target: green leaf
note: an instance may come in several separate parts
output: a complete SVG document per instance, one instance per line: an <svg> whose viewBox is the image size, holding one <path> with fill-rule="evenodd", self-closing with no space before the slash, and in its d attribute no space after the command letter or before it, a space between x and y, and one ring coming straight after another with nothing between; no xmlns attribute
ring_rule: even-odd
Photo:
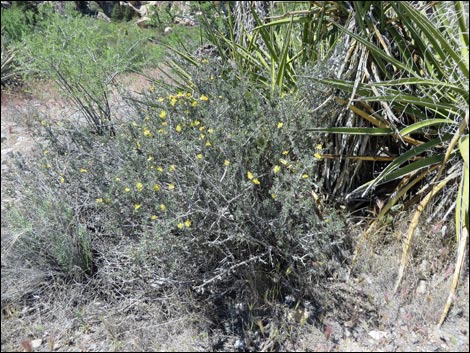
<svg viewBox="0 0 470 353"><path fill-rule="evenodd" d="M386 135L391 135L395 133L393 129L387 128L372 128L338 127L333 127L331 128L313 128L305 129L304 131L320 132L327 133L343 134L356 135L373 135L377 136Z"/></svg>
<svg viewBox="0 0 470 353"><path fill-rule="evenodd" d="M458 124L454 121L449 119L427 119L429 120L419 121L405 128L400 131L400 134L402 137L414 132L422 128L429 126L444 124Z"/></svg>

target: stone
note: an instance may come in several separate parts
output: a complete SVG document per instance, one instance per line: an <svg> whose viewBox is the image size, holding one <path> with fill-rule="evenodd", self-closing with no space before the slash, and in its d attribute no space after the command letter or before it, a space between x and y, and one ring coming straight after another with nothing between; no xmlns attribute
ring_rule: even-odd
<svg viewBox="0 0 470 353"><path fill-rule="evenodd" d="M104 13L100 11L97 15L97 19L105 20L107 22L111 22L111 19Z"/></svg>
<svg viewBox="0 0 470 353"><path fill-rule="evenodd" d="M416 290L416 294L421 295L422 295L426 294L427 290L427 281L423 280L419 280L418 285Z"/></svg>
<svg viewBox="0 0 470 353"><path fill-rule="evenodd" d="M375 330L373 330L368 333L370 337L371 337L375 340L379 340L386 337L387 336L387 332L383 331Z"/></svg>
<svg viewBox="0 0 470 353"><path fill-rule="evenodd" d="M42 344L43 340L41 339L35 339L37 340L32 340L31 343L32 348L35 349L39 348Z"/></svg>
<svg viewBox="0 0 470 353"><path fill-rule="evenodd" d="M137 26L141 28L148 28L152 26L151 21L152 20L148 17L143 17L136 21Z"/></svg>

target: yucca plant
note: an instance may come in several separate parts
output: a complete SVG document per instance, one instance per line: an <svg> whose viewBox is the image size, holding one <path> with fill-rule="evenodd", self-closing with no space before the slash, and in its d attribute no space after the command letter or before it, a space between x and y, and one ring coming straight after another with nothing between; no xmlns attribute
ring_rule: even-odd
<svg viewBox="0 0 470 353"><path fill-rule="evenodd" d="M10 80L14 78L20 72L14 60L15 58L15 51L7 46L7 40L2 35L1 44L1 84L4 85Z"/></svg>
<svg viewBox="0 0 470 353"><path fill-rule="evenodd" d="M379 186L395 180L398 185L387 202L383 206L377 218L363 235L361 241L377 228L384 217L398 201L408 195L421 195L412 198L408 205L416 207L409 226L395 288L397 290L404 275L410 243L424 209L432 201L437 202L444 188L459 184L455 197L456 238L458 245L458 254L451 291L439 324L443 323L448 313L461 271L468 237L468 196L469 192L468 161L468 122L469 118L468 97L469 72L468 53L468 24L463 2L415 3L393 2L354 2L354 13L348 26L344 26L333 20L329 21L351 39L350 48L353 56L359 57L358 74L353 81L342 78L320 79L311 76L311 79L346 92L350 95L349 101L341 100L356 116L356 127L332 127L310 129L314 131L345 135L387 136L393 142L387 146L383 146L382 151L397 151L384 157L390 162L378 175L355 189L349 196L359 195L364 197ZM383 157L376 152L372 159L378 161ZM359 160L372 156L351 156ZM356 146L352 150L362 150Z"/></svg>
<svg viewBox="0 0 470 353"><path fill-rule="evenodd" d="M226 20L223 26L214 22L212 18L203 12L200 22L207 40L214 46L222 63L229 63L235 68L242 78L247 76L258 87L266 90L267 94L273 91L284 92L296 90L297 86L297 76L307 63L311 65L328 56L335 47L337 41L341 35L341 31L329 23L326 19L334 19L343 24L348 17L348 2L311 2L305 1L285 5L281 1L276 10L271 6L270 16L264 18L257 4L267 2L237 2L234 6L234 12L228 11ZM191 78L185 65L193 65L197 67L200 63L193 54L174 48L170 48L182 61L170 60L169 65L178 77L177 83L182 86L189 86ZM254 26L245 24L241 19L248 17ZM245 8L244 16L238 16L236 11L240 11L240 7Z"/></svg>

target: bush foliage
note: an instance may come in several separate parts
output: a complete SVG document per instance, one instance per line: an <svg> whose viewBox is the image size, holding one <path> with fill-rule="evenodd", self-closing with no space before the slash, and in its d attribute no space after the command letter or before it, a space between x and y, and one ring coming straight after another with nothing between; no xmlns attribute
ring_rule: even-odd
<svg viewBox="0 0 470 353"><path fill-rule="evenodd" d="M47 180L49 199L57 198L62 204L51 212L44 212L41 236L35 235L36 228L32 225L16 244L20 247L33 238L45 249L66 229L72 244L60 243L69 259L55 261L66 275L72 274L70 264L80 267L85 275L94 273L89 263L94 241L105 238L112 242L124 238L136 239L134 260L145 268L151 268L169 283L178 283L180 288L219 297L228 293L239 299L258 301L270 290L276 289L276 296L286 295L296 290L307 294L314 289L309 285L335 273L345 256L348 246L342 222L333 210L323 217L319 210L319 200L315 197L319 156L311 151L323 147L308 135L296 133L310 123L307 111L291 95L268 100L261 92L239 85L238 81L222 80L211 72L211 64L207 63L194 76L194 87L188 92L170 92L158 90L153 85L142 98L131 100L137 114L116 124L116 136L99 136L91 134L87 127L65 122L55 126L42 121L49 143L40 165L41 179ZM92 258L95 265L104 259ZM21 214L27 218L31 214L22 210Z"/></svg>

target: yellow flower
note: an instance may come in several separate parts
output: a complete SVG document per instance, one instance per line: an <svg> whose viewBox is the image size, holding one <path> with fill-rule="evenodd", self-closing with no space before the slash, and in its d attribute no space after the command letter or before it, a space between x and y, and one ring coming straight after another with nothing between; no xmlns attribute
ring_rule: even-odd
<svg viewBox="0 0 470 353"><path fill-rule="evenodd" d="M167 208L164 204L160 204L160 210L164 212L168 209Z"/></svg>
<svg viewBox="0 0 470 353"><path fill-rule="evenodd" d="M259 185L260 183L260 182L257 178L253 178L255 179L252 179L252 181L255 185Z"/></svg>
<svg viewBox="0 0 470 353"><path fill-rule="evenodd" d="M45 120L41 120L41 122L40 122L42 126L47 126L47 121Z"/></svg>
<svg viewBox="0 0 470 353"><path fill-rule="evenodd" d="M200 134L200 135L199 139L202 140L206 137L205 136L204 134Z"/></svg>
<svg viewBox="0 0 470 353"><path fill-rule="evenodd" d="M271 193L271 196L274 200L277 199L277 195L273 193L272 195Z"/></svg>
<svg viewBox="0 0 470 353"><path fill-rule="evenodd" d="M208 63L208 60L206 59L202 59L201 63Z"/></svg>
<svg viewBox="0 0 470 353"><path fill-rule="evenodd" d="M210 141L209 141L207 141L205 145L207 147L213 146L212 145Z"/></svg>
<svg viewBox="0 0 470 353"><path fill-rule="evenodd" d="M252 180L254 177L254 175L249 171L248 170L247 175L248 179Z"/></svg>
<svg viewBox="0 0 470 353"><path fill-rule="evenodd" d="M127 187L123 190L126 192L130 192L132 190L128 187Z"/></svg>
<svg viewBox="0 0 470 353"><path fill-rule="evenodd" d="M184 226L184 224L182 223L178 223L177 226L178 229L182 229Z"/></svg>
<svg viewBox="0 0 470 353"><path fill-rule="evenodd" d="M215 131L211 128L210 128L206 131L211 134Z"/></svg>
<svg viewBox="0 0 470 353"><path fill-rule="evenodd" d="M203 157L204 156L200 153L201 154L197 154L196 158L197 156L197 159L202 159Z"/></svg>
<svg viewBox="0 0 470 353"><path fill-rule="evenodd" d="M191 226L192 222L188 219L184 222L184 225L188 228Z"/></svg>
<svg viewBox="0 0 470 353"><path fill-rule="evenodd" d="M187 92L186 95L186 97L190 98L192 95L192 93L191 92Z"/></svg>
<svg viewBox="0 0 470 353"><path fill-rule="evenodd" d="M164 131L161 127L159 130L158 128L158 133L162 134Z"/></svg>
<svg viewBox="0 0 470 353"><path fill-rule="evenodd" d="M197 102L196 100L192 102L191 105L192 107L196 107L198 104L198 100Z"/></svg>
<svg viewBox="0 0 470 353"><path fill-rule="evenodd" d="M158 219L159 218L155 215L152 215L151 218L152 221L154 221Z"/></svg>
<svg viewBox="0 0 470 353"><path fill-rule="evenodd" d="M43 154L46 155L50 152L46 149L46 150L43 151Z"/></svg>
<svg viewBox="0 0 470 353"><path fill-rule="evenodd" d="M204 101L208 101L209 99L207 96L203 95L200 97L200 100Z"/></svg>
<svg viewBox="0 0 470 353"><path fill-rule="evenodd" d="M103 198L96 198L96 203L103 203Z"/></svg>
<svg viewBox="0 0 470 353"><path fill-rule="evenodd" d="M163 172L163 167L159 166L157 168L158 173L159 172Z"/></svg>
<svg viewBox="0 0 470 353"><path fill-rule="evenodd" d="M80 170L80 173L86 173L89 171L85 168L80 168L79 172Z"/></svg>
<svg viewBox="0 0 470 353"><path fill-rule="evenodd" d="M192 127L200 125L200 121L198 120L194 120L194 121L190 123L191 128Z"/></svg>
<svg viewBox="0 0 470 353"><path fill-rule="evenodd" d="M154 159L153 156L149 155L149 158L148 156L147 161L149 161L149 162L153 160Z"/></svg>
<svg viewBox="0 0 470 353"><path fill-rule="evenodd" d="M170 165L169 170L169 172L174 172L176 170L176 166L174 165Z"/></svg>
<svg viewBox="0 0 470 353"><path fill-rule="evenodd" d="M315 153L314 156L316 159L321 160L322 158L321 154L317 153Z"/></svg>
<svg viewBox="0 0 470 353"><path fill-rule="evenodd" d="M157 184L156 183L153 187L154 191L158 192L160 190L160 186Z"/></svg>
<svg viewBox="0 0 470 353"><path fill-rule="evenodd" d="M137 182L136 184L136 188L139 192L143 190L143 184L141 182Z"/></svg>
<svg viewBox="0 0 470 353"><path fill-rule="evenodd" d="M62 175L60 178L60 183L64 183L65 181L65 179Z"/></svg>
<svg viewBox="0 0 470 353"><path fill-rule="evenodd" d="M152 135L151 131L147 128L145 128L143 132L143 135L146 137L152 137Z"/></svg>
<svg viewBox="0 0 470 353"><path fill-rule="evenodd" d="M225 160L224 163L225 166L229 166L230 165L230 161L229 160Z"/></svg>
<svg viewBox="0 0 470 353"><path fill-rule="evenodd" d="M152 92L155 92L156 88L153 84L150 88L151 93Z"/></svg>
<svg viewBox="0 0 470 353"><path fill-rule="evenodd" d="M159 116L161 119L165 119L167 115L167 112L164 110L162 110L159 115Z"/></svg>
<svg viewBox="0 0 470 353"><path fill-rule="evenodd" d="M279 165L275 165L273 169L273 171L275 174L279 172L280 172L281 168Z"/></svg>
<svg viewBox="0 0 470 353"><path fill-rule="evenodd" d="M119 177L115 177L114 180L116 181L120 181L120 178Z"/></svg>
<svg viewBox="0 0 470 353"><path fill-rule="evenodd" d="M286 166L290 164L284 159L279 159L280 163Z"/></svg>
<svg viewBox="0 0 470 353"><path fill-rule="evenodd" d="M214 76L212 74L210 77L210 80L214 80Z"/></svg>
<svg viewBox="0 0 470 353"><path fill-rule="evenodd" d="M171 107L172 106L175 106L177 102L177 101L176 97L173 97L170 102Z"/></svg>
<svg viewBox="0 0 470 353"><path fill-rule="evenodd" d="M322 144L317 144L316 148L320 150L324 148L323 147Z"/></svg>
<svg viewBox="0 0 470 353"><path fill-rule="evenodd" d="M171 190L172 190L176 187L175 186L173 183L169 183L168 185L168 189Z"/></svg>
<svg viewBox="0 0 470 353"><path fill-rule="evenodd" d="M158 100L159 102L163 102L164 100L164 98L163 97L159 97Z"/></svg>
<svg viewBox="0 0 470 353"><path fill-rule="evenodd" d="M283 127L283 122L278 122L277 124L277 128L280 129Z"/></svg>
<svg viewBox="0 0 470 353"><path fill-rule="evenodd" d="M303 174L302 177L303 179L307 179L309 177L308 174Z"/></svg>
<svg viewBox="0 0 470 353"><path fill-rule="evenodd" d="M134 205L134 209L137 210L141 207L141 204L139 203L135 203Z"/></svg>
<svg viewBox="0 0 470 353"><path fill-rule="evenodd" d="M287 150L285 150L281 152L283 156L284 155L286 155L290 152Z"/></svg>
<svg viewBox="0 0 470 353"><path fill-rule="evenodd" d="M220 95L217 97L220 99L222 99L222 96Z"/></svg>
<svg viewBox="0 0 470 353"><path fill-rule="evenodd" d="M205 130L205 126L201 126L200 128L199 126L199 131L204 131Z"/></svg>
<svg viewBox="0 0 470 353"><path fill-rule="evenodd" d="M176 132L180 133L182 130L182 126L179 124L177 125L175 131L176 129Z"/></svg>

